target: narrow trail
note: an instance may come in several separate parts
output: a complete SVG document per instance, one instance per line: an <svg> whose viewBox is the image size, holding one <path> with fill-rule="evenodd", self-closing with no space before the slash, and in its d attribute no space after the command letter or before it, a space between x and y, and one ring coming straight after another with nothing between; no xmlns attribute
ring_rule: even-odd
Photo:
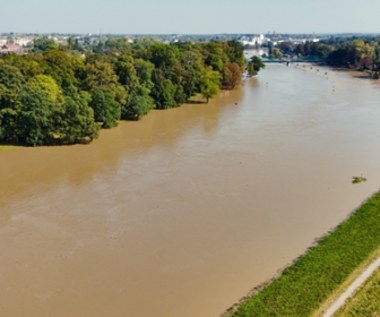
<svg viewBox="0 0 380 317"><path fill-rule="evenodd" d="M374 261L358 276L338 299L328 308L323 316L324 317L330 317L334 315L336 311L342 307L345 304L346 300L350 298L366 281L380 266L380 257L379 257Z"/></svg>

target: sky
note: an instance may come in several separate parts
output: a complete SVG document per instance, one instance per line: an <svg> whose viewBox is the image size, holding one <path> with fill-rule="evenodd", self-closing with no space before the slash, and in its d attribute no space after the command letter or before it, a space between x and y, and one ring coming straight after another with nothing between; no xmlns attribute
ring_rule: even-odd
<svg viewBox="0 0 380 317"><path fill-rule="evenodd" d="M8 32L49 33L55 32L66 33L87 33L144 34L207 34L230 33L265 33L269 32L288 33L380 33L380 0L235 0L0 0L0 33Z"/></svg>

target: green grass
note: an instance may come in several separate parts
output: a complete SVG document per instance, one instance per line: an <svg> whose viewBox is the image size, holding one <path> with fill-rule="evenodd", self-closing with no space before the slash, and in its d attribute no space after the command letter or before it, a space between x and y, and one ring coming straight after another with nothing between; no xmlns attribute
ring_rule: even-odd
<svg viewBox="0 0 380 317"><path fill-rule="evenodd" d="M378 269L353 298L349 300L345 306L334 315L334 317L380 317L380 269Z"/></svg>
<svg viewBox="0 0 380 317"><path fill-rule="evenodd" d="M373 196L353 213L350 217L329 234L319 241L317 245L311 248L292 265L285 270L280 277L243 302L238 307L230 316L239 317L273 317L277 316L286 317L304 317L312 315L326 299L348 278L350 274L380 246L380 192Z"/></svg>
<svg viewBox="0 0 380 317"><path fill-rule="evenodd" d="M0 152L2 152L10 149L15 148L15 146L7 145L0 145Z"/></svg>

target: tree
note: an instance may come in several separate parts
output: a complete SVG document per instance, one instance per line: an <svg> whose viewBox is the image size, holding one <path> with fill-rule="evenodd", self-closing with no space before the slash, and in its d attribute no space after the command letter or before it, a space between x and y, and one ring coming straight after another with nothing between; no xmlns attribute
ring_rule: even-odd
<svg viewBox="0 0 380 317"><path fill-rule="evenodd" d="M55 136L58 142L62 144L71 144L79 142L86 139L90 141L97 137L99 128L95 123L93 109L89 107L90 95L87 93L82 93L72 96L66 97L62 106L62 111L56 113L55 119L58 129Z"/></svg>
<svg viewBox="0 0 380 317"><path fill-rule="evenodd" d="M56 127L54 123L54 111L57 110L57 105L54 105L49 95L41 89L34 89L39 86L34 83L27 83L23 88L21 94L21 107L17 112L17 116L14 121L15 121L14 127L17 137L16 141L25 144L34 146L53 143L55 131Z"/></svg>
<svg viewBox="0 0 380 317"><path fill-rule="evenodd" d="M39 74L43 74L43 70L39 61L36 60L36 55L32 54L23 55L13 54L10 54L3 56L2 60L6 66L7 65L12 66L17 68L17 72L20 72L24 78L30 78Z"/></svg>
<svg viewBox="0 0 380 317"><path fill-rule="evenodd" d="M106 89L98 88L94 88L91 92L91 100L89 104L92 109L93 108L95 121L101 123L103 128L111 128L117 126L117 122L121 117L121 107L116 101L112 93Z"/></svg>
<svg viewBox="0 0 380 317"><path fill-rule="evenodd" d="M9 88L2 84L0 84L0 109L13 108L13 109L17 107L20 103L19 96L19 90L14 90L16 89Z"/></svg>
<svg viewBox="0 0 380 317"><path fill-rule="evenodd" d="M121 117L121 106L125 104L127 100L127 92L123 86L118 82L118 78L111 64L105 60L96 59L90 60L85 69L86 73L84 84L85 89L91 93L91 100L90 105L94 110L94 114L95 120L101 123L104 128L110 128L116 126Z"/></svg>
<svg viewBox="0 0 380 317"><path fill-rule="evenodd" d="M140 119L143 115L146 115L152 108L153 110L154 104L152 99L149 95L145 94L134 94L134 93L129 95L127 104L122 108L122 117L123 119L132 120L136 120Z"/></svg>
<svg viewBox="0 0 380 317"><path fill-rule="evenodd" d="M139 79L140 84L149 90L153 88L152 76L154 69L154 65L150 62L140 58L138 58L134 60L134 68L135 66L136 73Z"/></svg>
<svg viewBox="0 0 380 317"><path fill-rule="evenodd" d="M68 38L67 43L68 49L74 51L83 51L83 47L80 44L78 38L72 37L72 36Z"/></svg>
<svg viewBox="0 0 380 317"><path fill-rule="evenodd" d="M222 86L225 89L233 89L241 83L242 75L243 72L240 66L236 63L226 63L224 67L223 73Z"/></svg>
<svg viewBox="0 0 380 317"><path fill-rule="evenodd" d="M78 55L63 51L57 50L53 50L51 51L45 52L39 57L44 73L49 75L53 77L57 83L61 86L65 93L69 94L76 91L76 87L78 87L80 82L79 79L79 74L84 73L84 62L82 58Z"/></svg>
<svg viewBox="0 0 380 317"><path fill-rule="evenodd" d="M155 43L148 48L145 55L146 59L155 65L156 68L159 68L165 71L169 69L179 62L177 58L179 53L178 48L174 46L161 43Z"/></svg>
<svg viewBox="0 0 380 317"><path fill-rule="evenodd" d="M16 67L11 66L0 68L0 80L7 85L0 84L0 140L4 142L19 143L33 146L47 144L69 144L79 142L84 136L90 140L97 136L97 127L94 121L93 111L88 105L89 97L85 98L83 94L79 95L65 96L62 89L52 77L48 75L39 74L26 81Z"/></svg>
<svg viewBox="0 0 380 317"><path fill-rule="evenodd" d="M225 45L225 50L229 60L229 62L238 64L241 68L242 69L244 68L246 64L246 60L244 57L244 48L243 44L235 40L231 40L233 41L228 41Z"/></svg>
<svg viewBox="0 0 380 317"><path fill-rule="evenodd" d="M328 55L326 60L327 64L331 65L332 66L342 66L349 67L349 66L354 64L355 62L354 52L353 52L352 48L347 47L343 47L337 49L333 51Z"/></svg>
<svg viewBox="0 0 380 317"><path fill-rule="evenodd" d="M375 45L370 43L366 43L360 39L355 39L355 40L341 44L327 56L327 63L333 66L355 67L362 69L368 69L373 68L374 60L376 57Z"/></svg>
<svg viewBox="0 0 380 317"><path fill-rule="evenodd" d="M220 90L220 75L218 72L214 71L210 68L205 68L203 71L202 77L201 88L201 94L206 98L206 102L208 103L210 98L218 94Z"/></svg>
<svg viewBox="0 0 380 317"><path fill-rule="evenodd" d="M285 42L279 42L277 45L277 46L280 50L286 54L293 54L296 47L296 46L293 42L287 41L283 41Z"/></svg>
<svg viewBox="0 0 380 317"><path fill-rule="evenodd" d="M228 57L226 53L223 48L223 44L220 42L211 42L207 44L206 43L204 52L205 58L205 64L212 67L212 69L221 73L222 73L224 64L228 61Z"/></svg>
<svg viewBox="0 0 380 317"><path fill-rule="evenodd" d="M187 99L199 92L203 67L204 63L201 51L200 52L199 46L195 46L185 43L181 43L180 50L180 62L182 66L182 85L186 99Z"/></svg>
<svg viewBox="0 0 380 317"><path fill-rule="evenodd" d="M221 86L231 89L239 84L243 67L245 63L241 44L234 41L227 42L162 44L152 40L140 40L130 45L125 39L110 39L93 44L88 37L83 44L88 50L86 56L78 53L83 49L75 37L68 38L67 46L60 46L52 39L43 37L35 40L33 51L25 55L12 55L0 56L0 141L29 145L58 144L68 144L92 140L96 137L99 127L109 128L115 126L120 118L135 120L146 114L154 107L162 109L178 106L197 93L202 93L206 100L217 94Z"/></svg>
<svg viewBox="0 0 380 317"><path fill-rule="evenodd" d="M151 63L138 59L137 62L129 55L124 55L115 62L116 72L119 78L119 81L124 87L128 93L128 97L125 104L122 105L121 112L121 119L137 120L147 113L153 108L154 104L152 99L149 95L151 91L150 88L154 85L151 81L151 71L154 67ZM140 74L141 78L137 75Z"/></svg>
<svg viewBox="0 0 380 317"><path fill-rule="evenodd" d="M36 91L40 94L45 96L51 103L55 105L59 105L62 103L63 99L63 94L61 89L57 84L53 78L47 75L37 75L30 79L28 83L28 86L32 89Z"/></svg>
<svg viewBox="0 0 380 317"><path fill-rule="evenodd" d="M280 50L276 47L273 48L272 56L275 58L282 58L282 54Z"/></svg>
<svg viewBox="0 0 380 317"><path fill-rule="evenodd" d="M25 78L17 67L5 64L0 62L0 84L4 84L7 88L11 88L17 90L21 88L25 83Z"/></svg>
<svg viewBox="0 0 380 317"><path fill-rule="evenodd" d="M157 109L164 109L171 108L177 106L175 98L176 88L172 81L169 79L165 78L163 71L157 68L153 73L153 79L154 87L152 88L151 95L153 97Z"/></svg>
<svg viewBox="0 0 380 317"><path fill-rule="evenodd" d="M28 81L21 91L21 106L18 110L17 123L16 129L18 132L18 138L21 138L22 142L23 143L35 146L37 145L50 144L55 143L56 134L60 126L55 121L55 113L62 111L63 98L64 98L60 88L52 77L45 75L37 75Z"/></svg>
<svg viewBox="0 0 380 317"><path fill-rule="evenodd" d="M265 64L263 62L259 57L255 56L253 56L249 61L247 67L248 76L253 77L251 76L256 76L261 69L265 68Z"/></svg>
<svg viewBox="0 0 380 317"><path fill-rule="evenodd" d="M38 52L39 51L46 51L55 50L58 48L58 44L54 39L50 39L47 37L40 37L42 38L38 38L33 41L33 50Z"/></svg>
<svg viewBox="0 0 380 317"><path fill-rule="evenodd" d="M365 43L363 40L359 39L353 41L353 45L355 52L355 66L364 69L368 69L373 64L373 60L375 55L375 47L368 43Z"/></svg>

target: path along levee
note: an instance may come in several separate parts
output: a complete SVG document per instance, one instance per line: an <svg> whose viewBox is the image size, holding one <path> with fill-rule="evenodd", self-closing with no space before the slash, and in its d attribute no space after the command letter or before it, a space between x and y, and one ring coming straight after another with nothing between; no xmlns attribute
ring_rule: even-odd
<svg viewBox="0 0 380 317"><path fill-rule="evenodd" d="M339 297L326 311L323 316L326 317L332 317L345 303L348 299L352 297L357 290L361 287L380 266L380 255L376 260L371 263L351 284Z"/></svg>

